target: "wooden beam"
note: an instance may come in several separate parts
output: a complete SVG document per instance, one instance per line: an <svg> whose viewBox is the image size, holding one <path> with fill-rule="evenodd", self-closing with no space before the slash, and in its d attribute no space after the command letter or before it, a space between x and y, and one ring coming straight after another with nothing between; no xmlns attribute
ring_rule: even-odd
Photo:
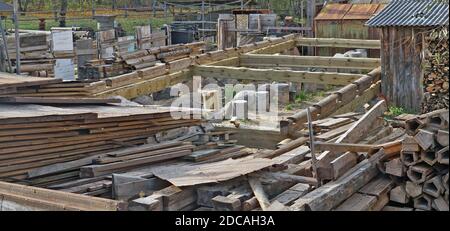
<svg viewBox="0 0 450 231"><path fill-rule="evenodd" d="M364 137L367 132L371 130L376 122L383 114L387 109L386 101L382 100L375 105L362 117L356 122L342 135L334 143L355 143L359 141ZM340 152L330 151L325 151L318 157L319 161L319 172L322 179L332 179L336 176L329 176L330 172L329 170L333 167L329 164L339 156Z"/></svg>
<svg viewBox="0 0 450 231"><path fill-rule="evenodd" d="M239 67L211 66L195 66L193 71L195 75L214 78L227 79L253 80L260 81L274 81L285 82L308 83L339 85L347 85L362 77L362 75L358 74L337 73L331 72L318 72L298 71L284 70L262 69Z"/></svg>
<svg viewBox="0 0 450 231"><path fill-rule="evenodd" d="M192 76L189 71L183 71L175 73L154 78L155 79L146 80L121 87L117 88L113 88L113 89L95 94L95 97L102 97L102 98L120 95L128 99L134 98L140 95L145 95L151 93L160 91L172 86L178 83L182 82Z"/></svg>
<svg viewBox="0 0 450 231"><path fill-rule="evenodd" d="M240 62L239 57L231 57L233 58L228 58L223 60L217 61L209 64L207 65L214 66L240 66Z"/></svg>
<svg viewBox="0 0 450 231"><path fill-rule="evenodd" d="M123 205L124 204L118 201L82 195L65 192L46 189L22 185L3 182L0 182L0 197L4 200L10 200L22 207L29 207L33 210L83 210L87 211L100 210L113 210L124 209Z"/></svg>
<svg viewBox="0 0 450 231"><path fill-rule="evenodd" d="M378 95L381 91L381 81L378 81L377 83L373 85L355 98L349 103L340 107L331 115L337 115L355 111L357 108L361 107L368 102L378 96Z"/></svg>
<svg viewBox="0 0 450 231"><path fill-rule="evenodd" d="M337 180L328 183L307 194L296 201L291 207L294 210L324 211L328 211L336 207L373 179L379 172L376 166L377 158L373 158L361 162L355 166L343 176Z"/></svg>
<svg viewBox="0 0 450 231"><path fill-rule="evenodd" d="M372 70L380 66L380 59L376 58L349 58L314 56L301 56L279 55L247 54L241 56L241 61L240 59L241 66L252 67L303 67L332 68L355 69L362 70Z"/></svg>
<svg viewBox="0 0 450 231"><path fill-rule="evenodd" d="M315 146L318 151L324 151L345 152L368 152L372 149L376 148L378 146L374 145L361 144L347 143L331 143L321 142L317 142L316 141Z"/></svg>
<svg viewBox="0 0 450 231"><path fill-rule="evenodd" d="M288 50L295 47L296 45L296 41L294 40L291 40L284 42L259 49L253 51L248 53L249 54L271 54L280 53L284 51Z"/></svg>
<svg viewBox="0 0 450 231"><path fill-rule="evenodd" d="M352 48L373 49L379 49L381 48L381 44L380 40L367 40L353 39L331 38L310 38L302 37L296 39L297 43L297 46L304 46L323 47L346 48Z"/></svg>
<svg viewBox="0 0 450 231"><path fill-rule="evenodd" d="M270 202L267 195L264 191L261 183L258 179L253 177L249 177L248 180L249 184L252 189L254 194L260 205L263 211L266 211L269 206L270 206Z"/></svg>

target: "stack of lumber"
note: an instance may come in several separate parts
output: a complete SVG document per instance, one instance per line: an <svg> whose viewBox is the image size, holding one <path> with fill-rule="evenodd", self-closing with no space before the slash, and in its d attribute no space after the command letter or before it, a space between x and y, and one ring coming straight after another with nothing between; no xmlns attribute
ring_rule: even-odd
<svg viewBox="0 0 450 231"><path fill-rule="evenodd" d="M409 136L405 137L402 143L402 148L400 156L396 156L388 161L384 163L385 173L396 178L396 185L390 192L390 200L392 203L386 210L426 210L448 211L449 185L448 179L449 175L449 170L448 166L449 162L449 110L439 110L422 115L417 116L406 121L406 125Z"/></svg>
<svg viewBox="0 0 450 231"><path fill-rule="evenodd" d="M426 48L425 53L424 84L425 90L424 101L422 105L422 114L443 108L449 109L449 99L448 95L449 85L449 42L448 27L442 27L434 30L425 36L425 40Z"/></svg>
<svg viewBox="0 0 450 231"><path fill-rule="evenodd" d="M95 87L95 85L89 83L81 82L64 82L60 79L44 78L21 76L14 75L5 73L0 73L0 96L5 96L38 97L88 97L92 96L91 92Z"/></svg>
<svg viewBox="0 0 450 231"><path fill-rule="evenodd" d="M205 42L193 42L195 43L183 44L171 45L167 46L150 48L149 50L148 50L150 54L155 54L157 58L158 59L165 63L176 60L188 57L192 55L197 55L203 53L203 52L205 48Z"/></svg>
<svg viewBox="0 0 450 231"><path fill-rule="evenodd" d="M191 154L194 146L189 144L184 144L180 142L174 142L172 143L164 143L160 145L154 145L152 144L139 146L132 148L130 148L120 151L111 152L101 156L93 160L94 165L85 166L80 168L80 177L85 178L89 178L114 173L118 173L126 170L153 163L172 159L185 156Z"/></svg>
<svg viewBox="0 0 450 231"><path fill-rule="evenodd" d="M120 61L124 63L124 67L125 66L129 69L133 70L137 70L145 68L154 66L155 64L160 62L157 59L155 54L150 54L148 50L139 50L132 52L120 53L116 53L116 55Z"/></svg>
<svg viewBox="0 0 450 231"><path fill-rule="evenodd" d="M29 171L43 166L77 160L95 155L99 155L127 145L140 145L146 142L147 137L162 131L180 127L197 125L202 121L196 120L174 120L168 110L139 107L90 106L55 107L27 104L23 105L1 104L0 109L0 177L4 179L18 180L27 178ZM74 177L68 173L61 177Z"/></svg>
<svg viewBox="0 0 450 231"><path fill-rule="evenodd" d="M151 49L143 49L131 52L115 52L115 58L110 59L94 60L89 61L83 66L79 68L79 75L82 79L97 80L114 77L124 77L122 79L130 79L137 80L144 75L135 71L137 70L149 74L152 76L164 75L166 73L159 70L165 66L163 65L159 65L156 72L152 73L152 67L156 66L162 62L169 62L189 57L192 55L196 55L202 53L203 42L198 43L194 43L174 45L150 48Z"/></svg>
<svg viewBox="0 0 450 231"><path fill-rule="evenodd" d="M132 52L124 53L116 53L115 55L119 62L123 62L129 69L133 70L137 70L146 68L154 66L157 63L163 62L165 63L176 60L186 58L192 55L196 55L201 53L203 48L205 44L204 42L199 42L197 43L183 44L171 45L167 46L155 47L147 49L143 49Z"/></svg>
<svg viewBox="0 0 450 231"><path fill-rule="evenodd" d="M54 58L50 51L49 45L47 41L47 35L43 33L25 33L20 35L20 41L21 73L27 73L33 76L49 76L53 71ZM11 60L15 61L16 57L15 42L14 36L7 36L8 53Z"/></svg>
<svg viewBox="0 0 450 231"><path fill-rule="evenodd" d="M11 74L5 73L0 73L0 95L14 94L18 92L22 88L33 87L43 85L52 84L56 84L62 82L62 80L58 79L39 78L35 77L31 77L19 76Z"/></svg>
<svg viewBox="0 0 450 231"><path fill-rule="evenodd" d="M80 80L86 79L91 80L97 80L105 78L112 77L130 72L122 63L118 63L111 59L104 59L102 60L91 60L87 62L84 66L79 67L78 71L78 75Z"/></svg>

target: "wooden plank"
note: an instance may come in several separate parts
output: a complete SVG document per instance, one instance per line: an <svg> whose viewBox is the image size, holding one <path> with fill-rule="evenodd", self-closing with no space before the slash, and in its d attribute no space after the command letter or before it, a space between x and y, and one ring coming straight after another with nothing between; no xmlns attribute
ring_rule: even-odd
<svg viewBox="0 0 450 231"><path fill-rule="evenodd" d="M35 86L42 85L59 83L63 81L60 79L56 79L44 78L25 76L21 76L5 73L1 73L0 76L0 88L18 87Z"/></svg>
<svg viewBox="0 0 450 231"><path fill-rule="evenodd" d="M300 38L296 38L297 44L297 46L303 46L324 47L347 48L351 48L372 49L379 49L381 48L381 44L380 40L368 40L354 39L332 38L310 38L302 37Z"/></svg>
<svg viewBox="0 0 450 231"><path fill-rule="evenodd" d="M29 186L13 184L4 182L0 182L0 195L5 194L11 194L31 199L42 200L49 203L54 203L63 204L69 207L75 208L79 210L93 211L96 210L117 210L123 208L123 203L117 201L106 199L101 198L97 198L81 195L58 191L45 189ZM20 202L25 206L27 205L27 201Z"/></svg>
<svg viewBox="0 0 450 231"><path fill-rule="evenodd" d="M120 103L122 101L119 99L110 99L88 98L64 98L54 97L50 98L34 97L9 96L0 96L0 103L13 103L36 104L65 104L63 105L72 104L78 104L76 105L82 104L86 105L92 104L96 105L101 104Z"/></svg>
<svg viewBox="0 0 450 231"><path fill-rule="evenodd" d="M310 56L296 56L280 55L276 56L272 55L263 55L245 54L247 55L242 55L240 60L241 66L248 67L248 66L253 67L305 67L312 68L310 67L327 68L341 68L345 69L368 70L372 70L380 66L380 59L376 58L342 58L332 57Z"/></svg>
<svg viewBox="0 0 450 231"><path fill-rule="evenodd" d="M252 177L249 177L248 180L249 184L252 189L255 196L259 203L259 204L263 211L267 210L271 203L270 202L267 195L265 193L260 181L256 178Z"/></svg>
<svg viewBox="0 0 450 231"><path fill-rule="evenodd" d="M379 102L375 105L362 117L356 122L342 135L334 143L341 143L350 142L352 143L357 142L364 137L367 132L371 130L375 123L383 114L387 110L387 106L385 100ZM333 152L327 151L322 153L318 158L319 160L318 164L319 168L319 172L322 176L319 178L323 179L323 177L330 178L328 169L330 169L329 163L339 156L337 152Z"/></svg>
<svg viewBox="0 0 450 231"><path fill-rule="evenodd" d="M159 161L172 159L188 155L191 151L179 151L168 154L164 154L147 157L130 160L116 163L112 163L103 165L97 165L85 166L80 168L80 176L84 178L89 177L94 177L107 174L118 171L118 172L122 171L127 168L131 167L140 166L151 163L154 163Z"/></svg>
<svg viewBox="0 0 450 231"><path fill-rule="evenodd" d="M363 92L357 92L360 94L350 102L338 108L332 115L336 115L354 111L358 108L362 107L363 105L367 103L371 100L378 96L381 91L381 83L379 80L378 82L374 84L368 89Z"/></svg>
<svg viewBox="0 0 450 231"><path fill-rule="evenodd" d="M349 198L336 208L335 211L369 211L374 206L377 201L377 197L375 196L368 195L364 194L356 193Z"/></svg>
<svg viewBox="0 0 450 231"><path fill-rule="evenodd" d="M343 176L337 180L326 184L298 199L291 207L292 209L297 210L326 211L328 211L337 206L366 184L377 175L379 171L376 166L377 158L373 156L371 159L360 162Z"/></svg>
<svg viewBox="0 0 450 231"><path fill-rule="evenodd" d="M381 175L376 178L360 189L358 192L365 194L374 196L379 197L387 193L391 190L394 185L394 182L389 178Z"/></svg>
<svg viewBox="0 0 450 231"><path fill-rule="evenodd" d="M246 80L267 81L288 82L303 83L311 83L337 85L346 85L361 77L361 74L333 73L335 72L316 72L300 71L282 70L264 69L260 69L241 67L210 66L209 66L194 66L194 75L202 76L206 77L224 79L233 79Z"/></svg>
<svg viewBox="0 0 450 231"><path fill-rule="evenodd" d="M327 141L332 139L340 135L341 135L349 129L353 124L351 123L346 125L345 125L335 129L329 131L316 136L316 140L321 141Z"/></svg>
<svg viewBox="0 0 450 231"><path fill-rule="evenodd" d="M377 147L376 145L359 144L339 143L314 142L316 150L320 151L324 151L345 152L368 152L373 149Z"/></svg>

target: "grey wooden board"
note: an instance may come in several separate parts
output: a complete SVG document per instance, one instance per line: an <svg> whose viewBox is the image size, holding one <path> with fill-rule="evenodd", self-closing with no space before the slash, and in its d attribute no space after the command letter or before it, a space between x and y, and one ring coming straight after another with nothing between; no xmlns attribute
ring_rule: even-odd
<svg viewBox="0 0 450 231"><path fill-rule="evenodd" d="M134 197L137 197L141 193L148 195L155 191L159 190L170 185L168 182L155 178L151 178L147 179L139 177L135 177L129 176L125 174L113 174L113 197L118 200L122 200L126 201Z"/></svg>
<svg viewBox="0 0 450 231"><path fill-rule="evenodd" d="M13 103L36 104L66 104L64 105L71 104L91 104L95 105L102 104L116 103L120 103L122 101L119 99L112 99L90 98L74 98L54 97L50 98L34 97L9 96L8 96L0 96L0 103Z"/></svg>
<svg viewBox="0 0 450 231"><path fill-rule="evenodd" d="M179 187L197 185L209 183L216 183L228 180L260 170L275 164L274 160L260 158L246 157L248 158L236 159L230 159L218 162L212 163L190 165L172 166L167 167L163 166L154 169L153 172L159 178L166 180Z"/></svg>

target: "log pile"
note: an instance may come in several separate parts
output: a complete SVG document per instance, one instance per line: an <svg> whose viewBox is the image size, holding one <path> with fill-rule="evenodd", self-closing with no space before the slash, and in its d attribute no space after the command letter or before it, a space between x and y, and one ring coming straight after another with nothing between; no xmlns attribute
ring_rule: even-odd
<svg viewBox="0 0 450 231"><path fill-rule="evenodd" d="M436 29L425 36L425 41L427 45L425 52L425 65L424 84L425 90L424 101L422 107L422 114L443 108L449 109L449 99L448 95L449 83L449 40L448 27L440 29Z"/></svg>
<svg viewBox="0 0 450 231"><path fill-rule="evenodd" d="M402 142L402 148L400 156L397 156L384 163L384 171L395 179L396 185L390 192L390 198L391 204L385 210L402 210L406 209L411 210L427 210L448 211L449 185L448 179L449 175L449 137L448 133L449 125L449 110L439 110L406 120L407 135Z"/></svg>

